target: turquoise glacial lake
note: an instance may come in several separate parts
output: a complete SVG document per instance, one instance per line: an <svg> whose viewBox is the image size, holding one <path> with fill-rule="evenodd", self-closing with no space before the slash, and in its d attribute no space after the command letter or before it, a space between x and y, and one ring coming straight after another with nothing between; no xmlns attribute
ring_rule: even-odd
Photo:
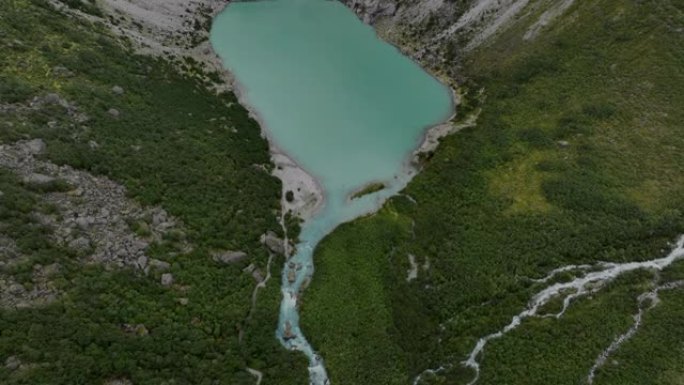
<svg viewBox="0 0 684 385"><path fill-rule="evenodd" d="M362 23L353 12L337 1L325 0L270 0L260 1L231 2L214 21L211 33L211 43L240 86L243 99L258 115L271 141L319 181L324 191L326 205L303 225L296 253L290 258L282 277L283 298L277 335L286 348L303 351L310 359L310 379L313 384L328 383L323 360L309 344L300 328L296 305L301 286L313 275L313 251L317 243L339 224L377 209L383 201L403 188L410 178L409 157L420 143L426 129L447 120L453 112L452 92L392 46L379 39L372 28ZM350 201L349 195L371 182L385 182L387 189Z"/></svg>

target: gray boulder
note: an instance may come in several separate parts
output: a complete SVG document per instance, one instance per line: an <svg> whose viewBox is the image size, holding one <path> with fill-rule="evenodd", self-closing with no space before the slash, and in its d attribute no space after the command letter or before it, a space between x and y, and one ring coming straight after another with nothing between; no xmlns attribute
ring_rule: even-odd
<svg viewBox="0 0 684 385"><path fill-rule="evenodd" d="M22 142L20 145L23 150L31 154L36 155L41 154L45 151L46 147L45 142L41 139L33 139L33 140Z"/></svg>
<svg viewBox="0 0 684 385"><path fill-rule="evenodd" d="M47 175L36 173L34 173L29 175L24 178L24 183L31 184L38 184L38 185L51 183L55 181L55 178Z"/></svg>
<svg viewBox="0 0 684 385"><path fill-rule="evenodd" d="M160 226L166 224L168 220L168 215L165 210L161 209L158 209L153 213L152 218L152 224L155 226Z"/></svg>
<svg viewBox="0 0 684 385"><path fill-rule="evenodd" d="M261 242L269 248L273 252L280 255L285 255L285 250L284 242L282 239L278 238L276 234L271 231L261 236Z"/></svg>
<svg viewBox="0 0 684 385"><path fill-rule="evenodd" d="M42 97L38 97L33 101L38 105L58 105L64 107L68 107L68 102L55 93L50 93Z"/></svg>
<svg viewBox="0 0 684 385"><path fill-rule="evenodd" d="M85 237L80 237L76 239L75 239L68 243L69 248L82 252L87 251L91 248L92 245L89 239Z"/></svg>
<svg viewBox="0 0 684 385"><path fill-rule="evenodd" d="M283 332L283 338L284 340L288 340L296 338L296 334L294 334L292 326L290 322L286 320L285 326Z"/></svg>
<svg viewBox="0 0 684 385"><path fill-rule="evenodd" d="M212 256L214 261L226 264L237 263L242 261L248 258L248 254L242 251L226 251L224 252L216 253Z"/></svg>
<svg viewBox="0 0 684 385"><path fill-rule="evenodd" d="M139 269L143 270L147 267L148 263L148 257L144 255L142 255L138 257L136 261L136 264Z"/></svg>
<svg viewBox="0 0 684 385"><path fill-rule="evenodd" d="M55 76L60 77L68 78L69 77L73 77L74 73L67 68L63 66L59 65L52 67L52 72Z"/></svg>
<svg viewBox="0 0 684 385"><path fill-rule="evenodd" d="M8 289L9 293L15 295L20 295L26 292L26 289L21 284L17 283L14 283L10 285Z"/></svg>
<svg viewBox="0 0 684 385"><path fill-rule="evenodd" d="M123 95L124 93L124 89L120 86L116 85L112 87L112 93L114 93L116 95Z"/></svg>
<svg viewBox="0 0 684 385"><path fill-rule="evenodd" d="M148 266L153 269L160 271L166 271L166 270L170 269L170 264L166 262L156 259L150 259L148 263Z"/></svg>
<svg viewBox="0 0 684 385"><path fill-rule="evenodd" d="M264 277L260 269L259 268L255 268L252 272L252 276L258 284L264 281Z"/></svg>
<svg viewBox="0 0 684 385"><path fill-rule="evenodd" d="M108 114L114 118L118 118L120 115L120 111L114 108L110 108L107 112Z"/></svg>
<svg viewBox="0 0 684 385"><path fill-rule="evenodd" d="M167 287L172 285L174 282L174 278L172 274L168 273L164 273L161 277L161 283L162 285Z"/></svg>
<svg viewBox="0 0 684 385"><path fill-rule="evenodd" d="M9 356L5 361L5 366L7 369L12 371L18 369L21 365L22 363L20 359L16 356Z"/></svg>
<svg viewBox="0 0 684 385"><path fill-rule="evenodd" d="M75 221L75 222L81 229L86 230L93 224L95 223L95 219L92 217L88 216L84 216L82 217L78 217Z"/></svg>

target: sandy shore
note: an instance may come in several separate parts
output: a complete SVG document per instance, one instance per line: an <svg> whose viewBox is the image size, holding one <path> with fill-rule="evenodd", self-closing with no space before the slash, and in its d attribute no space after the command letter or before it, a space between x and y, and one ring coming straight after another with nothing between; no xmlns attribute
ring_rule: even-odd
<svg viewBox="0 0 684 385"><path fill-rule="evenodd" d="M281 180L282 184L281 206L284 214L288 212L304 220L311 218L323 205L325 201L324 189L316 179L303 168L284 151L278 147L277 143L272 137L267 125L256 110L247 99L243 86L237 80L233 79L232 88L240 104L248 110L251 117L259 123L263 136L268 140L271 160L275 167L272 174ZM292 192L292 199L288 200L288 192Z"/></svg>

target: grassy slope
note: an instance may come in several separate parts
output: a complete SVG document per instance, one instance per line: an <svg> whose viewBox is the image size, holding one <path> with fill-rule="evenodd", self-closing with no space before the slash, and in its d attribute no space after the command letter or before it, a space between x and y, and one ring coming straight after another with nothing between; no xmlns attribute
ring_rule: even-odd
<svg viewBox="0 0 684 385"><path fill-rule="evenodd" d="M40 196L25 190L12 174L1 172L0 181L4 195L0 209L0 225L16 239L27 239L21 247L30 260L10 272L28 283L33 264L59 262L63 267L55 281L64 296L57 302L41 309L0 310L0 357L16 355L30 368L12 372L0 365L0 382L6 384L98 384L110 378L129 378L136 384L207 384L211 383L252 384L255 379L244 371L246 364L266 371L266 380L277 375L281 384L306 382L305 360L282 350L273 335L277 314L277 282L261 293L260 311L249 325L243 325L255 281L238 266L218 266L208 255L214 247L249 251L253 261L265 268L267 255L257 238L268 229L279 231L275 213L279 207L280 183L254 164L270 166L267 144L257 125L231 94L216 95L205 90L200 81L179 74L167 62L137 55L101 27L57 13L42 0L14 0L0 3L0 103L27 103L34 97L56 92L91 118L86 122L76 123L62 107L52 106L36 111L4 114L0 122L0 142L9 143L22 138L41 137L48 143L48 159L103 174L126 185L131 196L144 204L160 205L182 220L196 251L175 256L172 238L150 251L152 256L172 263L171 271L183 289L161 289L158 274L147 276L128 270L107 271L97 266L83 267L69 250L60 249L47 240L51 230L38 225L29 213L42 207ZM240 328L262 332L266 337L239 345L236 337ZM141 337L124 333L120 325L144 323L151 334ZM56 67L64 66L74 75L62 77ZM115 84L126 90L119 96L110 91ZM121 112L117 120L106 112L112 107ZM189 306L178 305L179 297L189 297ZM253 351L260 351L258 362L252 358Z"/></svg>
<svg viewBox="0 0 684 385"><path fill-rule="evenodd" d="M463 360L477 338L498 329L523 307L533 289L524 277L539 276L559 265L603 260L624 261L651 258L684 230L684 159L681 123L684 119L684 48L679 30L684 26L684 10L676 1L580 1L532 43L521 40L530 18L469 57L465 66L471 90L484 87L486 99L477 127L447 138L406 192L419 202L415 205L398 197L377 215L342 227L325 240L317 252L317 276L305 299L302 326L326 359L333 381L338 384L362 384L368 378L376 378L376 383L403 383L423 369ZM636 306L634 297L644 286L644 276L626 276L622 289L611 290L575 307L563 321L534 321L492 345L484 358L482 383L502 384L555 383L577 383L587 372L597 354L628 326ZM409 252L419 257L419 263L429 260L431 268L412 283L405 283ZM682 362L658 352L651 357L654 367L661 363L680 375ZM445 383L469 382L472 373L453 369ZM658 379L641 374L639 383L655 383ZM537 339L545 344L521 343ZM661 340L640 343L657 345ZM445 323L443 332L435 325Z"/></svg>

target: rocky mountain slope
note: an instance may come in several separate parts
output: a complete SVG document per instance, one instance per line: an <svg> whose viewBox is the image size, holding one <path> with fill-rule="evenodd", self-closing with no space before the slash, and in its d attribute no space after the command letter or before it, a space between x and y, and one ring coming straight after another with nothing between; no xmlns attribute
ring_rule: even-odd
<svg viewBox="0 0 684 385"><path fill-rule="evenodd" d="M538 1L522 0L465 0L461 1L439 0L424 0L407 2L399 0L341 0L349 7L356 12L363 21L374 26L380 35L439 74L443 74L453 79L461 79L463 74L458 72L460 60L470 51L485 43L493 37L521 24L528 24L525 39L533 39L539 31L568 9L575 0Z"/></svg>

